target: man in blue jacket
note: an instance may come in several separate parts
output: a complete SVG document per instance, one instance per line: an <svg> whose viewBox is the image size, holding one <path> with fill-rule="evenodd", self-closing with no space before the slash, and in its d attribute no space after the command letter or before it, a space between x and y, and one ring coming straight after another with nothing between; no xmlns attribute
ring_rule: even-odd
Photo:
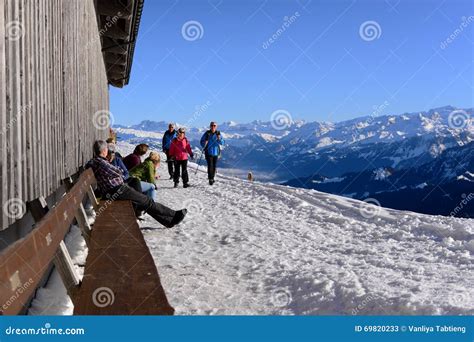
<svg viewBox="0 0 474 342"><path fill-rule="evenodd" d="M215 176L218 157L220 156L221 146L224 145L224 140L220 133L217 129L217 124L211 121L209 130L205 132L200 141L202 147L205 154L206 160L208 167L208 174L209 184L213 186Z"/></svg>
<svg viewBox="0 0 474 342"><path fill-rule="evenodd" d="M162 145L162 149L165 154L166 154L167 158L168 170L170 177L170 179L173 179L174 173L174 162L171 157L169 153L170 148L172 140L177 136L173 123L169 123L168 130L163 134Z"/></svg>

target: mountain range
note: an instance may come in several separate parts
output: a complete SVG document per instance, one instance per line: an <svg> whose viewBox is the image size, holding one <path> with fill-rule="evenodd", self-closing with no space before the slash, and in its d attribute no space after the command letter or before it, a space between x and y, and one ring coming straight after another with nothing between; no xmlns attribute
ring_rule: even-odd
<svg viewBox="0 0 474 342"><path fill-rule="evenodd" d="M474 192L474 147L474 121L472 108L464 109L446 106L427 111L392 115L371 115L336 123L292 121L284 126L270 122L257 121L243 124L232 122L222 123L219 128L226 140L226 146L222 154L221 167L234 170L252 171L257 179L323 191L363 200L369 198L376 199L382 206L433 214L452 215L470 217L474 215L474 201L470 202L470 194ZM116 125L119 138L131 143L147 142L154 148L161 148L162 133L167 129L168 122L143 121L139 124L127 127ZM188 127L187 135L197 152L199 140L206 128ZM466 202L459 211L459 205Z"/></svg>

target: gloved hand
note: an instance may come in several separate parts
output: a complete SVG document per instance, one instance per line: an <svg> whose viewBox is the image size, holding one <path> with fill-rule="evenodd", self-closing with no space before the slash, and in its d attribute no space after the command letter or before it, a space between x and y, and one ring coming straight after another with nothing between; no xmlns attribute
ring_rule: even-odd
<svg viewBox="0 0 474 342"><path fill-rule="evenodd" d="M194 160L194 154L191 154L190 156L191 160Z"/></svg>

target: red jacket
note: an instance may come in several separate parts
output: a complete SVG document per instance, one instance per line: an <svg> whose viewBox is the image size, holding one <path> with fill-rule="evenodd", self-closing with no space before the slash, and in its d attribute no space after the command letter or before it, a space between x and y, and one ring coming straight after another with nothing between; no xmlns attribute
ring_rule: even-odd
<svg viewBox="0 0 474 342"><path fill-rule="evenodd" d="M182 138L184 139L174 138L171 143L169 152L172 157L176 160L188 160L188 154L192 157L194 156L187 138Z"/></svg>

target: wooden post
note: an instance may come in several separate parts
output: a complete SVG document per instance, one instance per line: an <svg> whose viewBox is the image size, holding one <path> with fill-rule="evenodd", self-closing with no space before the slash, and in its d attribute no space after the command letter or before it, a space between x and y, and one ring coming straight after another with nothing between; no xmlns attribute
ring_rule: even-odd
<svg viewBox="0 0 474 342"><path fill-rule="evenodd" d="M98 210L99 206L99 204L96 197L93 189L91 185L87 191L89 199L93 206L94 210Z"/></svg>
<svg viewBox="0 0 474 342"><path fill-rule="evenodd" d="M60 275L68 294L74 302L80 283L79 275L77 273L69 253L63 241L62 240L53 260L55 267ZM35 222L39 222L46 214L49 210L43 196L28 203L29 209Z"/></svg>
<svg viewBox="0 0 474 342"><path fill-rule="evenodd" d="M85 209L82 203L80 203L78 209L76 210L75 217L77 224L81 231L83 237L86 242L87 246L89 247L91 231L91 227L89 224L85 210ZM71 177L69 177L62 182L66 185L65 186L66 190L68 191L73 187L74 183Z"/></svg>
<svg viewBox="0 0 474 342"><path fill-rule="evenodd" d="M88 221L85 209L82 203L80 203L79 207L76 212L75 217L77 221L77 223L80 229L87 246L89 247L91 235L91 227Z"/></svg>

